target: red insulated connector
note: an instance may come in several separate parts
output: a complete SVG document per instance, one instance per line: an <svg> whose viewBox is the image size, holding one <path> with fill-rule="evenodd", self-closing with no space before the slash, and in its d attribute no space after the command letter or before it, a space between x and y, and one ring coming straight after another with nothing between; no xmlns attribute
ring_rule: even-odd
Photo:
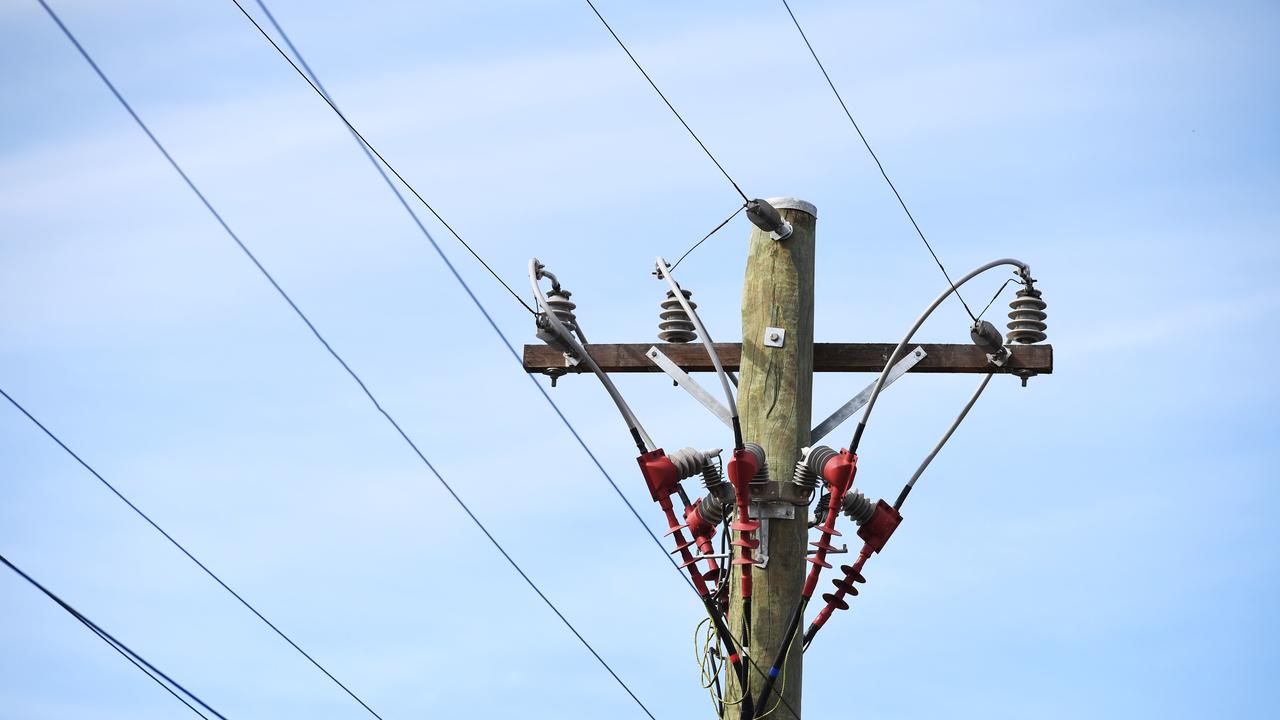
<svg viewBox="0 0 1280 720"><path fill-rule="evenodd" d="M865 579L861 574L861 570L873 552L873 548L865 543L854 564L841 566L841 570L845 573L843 577L833 582L837 589L835 593L826 593L822 597L826 604L816 617L807 630L805 635L806 641L811 640L813 636L827 621L835 610L845 610L849 607L844 598L848 595L856 596L858 591L854 583L865 583Z"/></svg>
<svg viewBox="0 0 1280 720"><path fill-rule="evenodd" d="M750 507L749 483L758 470L758 464L754 455L744 448L735 448L732 457L727 464L726 471L735 493L735 519L730 527L738 534L731 544L739 549L739 557L732 560L732 564L740 567L742 598L751 598L752 582L751 567L754 563L752 550L759 546L759 542L752 538L752 533L760 527L760 523L750 518Z"/></svg>
<svg viewBox="0 0 1280 720"><path fill-rule="evenodd" d="M665 454L661 448L640 455L637 460L653 500L659 502L666 500L676 491L678 482L678 470L670 459Z"/></svg>
<svg viewBox="0 0 1280 720"><path fill-rule="evenodd" d="M809 543L817 549L815 555L806 559L813 564L802 591L802 597L807 600L814 592L822 569L832 567L825 560L827 553L835 549L830 543L831 537L841 535L834 527L836 520L840 513L840 505L845 494L853 484L857 466L857 456L843 449L838 455L834 455L823 465L822 475L826 483L829 496L829 503L826 516L821 527L821 536L818 542Z"/></svg>
<svg viewBox="0 0 1280 720"><path fill-rule="evenodd" d="M857 595L858 591L854 583L866 582L860 572L870 556L883 550L889 539L902 521L902 516L882 498L877 504L874 514L858 530L858 536L864 540L864 544L855 563L841 567L845 574L842 579L834 581L836 592L822 595L826 603L804 634L807 643L827 621L836 610L845 610L849 607L845 599L846 595Z"/></svg>
<svg viewBox="0 0 1280 720"><path fill-rule="evenodd" d="M872 517L860 527L857 534L877 553L881 551L901 522L903 517L890 505L884 499L878 501L876 509Z"/></svg>
<svg viewBox="0 0 1280 720"><path fill-rule="evenodd" d="M715 525L705 520L699 510L703 500L700 498L685 511L685 526L693 537L693 541L701 554L707 557L708 570L703 576L703 580L712 581L718 577L719 567L715 561L710 556L714 554L714 547L712 540L716 531Z"/></svg>
<svg viewBox="0 0 1280 720"><path fill-rule="evenodd" d="M697 566L697 560L689 549L697 541L686 541L682 531L683 527L675 513L670 496L677 491L679 478L678 470L662 449L656 449L638 456L637 460L652 497L661 507L668 523L667 535L671 535L676 543L676 552L681 556L681 567L687 569L699 595L705 598L710 592L705 579L710 573L703 574Z"/></svg>

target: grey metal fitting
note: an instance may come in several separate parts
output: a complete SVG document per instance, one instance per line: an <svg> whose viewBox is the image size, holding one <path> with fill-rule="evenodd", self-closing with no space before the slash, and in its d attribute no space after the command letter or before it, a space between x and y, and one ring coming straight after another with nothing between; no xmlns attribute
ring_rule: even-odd
<svg viewBox="0 0 1280 720"><path fill-rule="evenodd" d="M746 214L750 222L763 231L769 233L773 239L779 241L787 239L793 232L792 226L782 218L778 210L766 200L760 199L755 199L748 202L746 208Z"/></svg>

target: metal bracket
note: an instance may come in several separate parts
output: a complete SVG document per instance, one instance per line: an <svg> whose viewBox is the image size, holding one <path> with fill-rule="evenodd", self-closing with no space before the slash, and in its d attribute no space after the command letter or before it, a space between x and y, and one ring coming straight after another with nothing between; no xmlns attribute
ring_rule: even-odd
<svg viewBox="0 0 1280 720"><path fill-rule="evenodd" d="M652 345L646 353L647 357L683 389L719 419L727 426L732 427L731 413L687 373L682 370L676 363Z"/></svg>
<svg viewBox="0 0 1280 720"><path fill-rule="evenodd" d="M865 405L874 389L876 382L872 382L811 431L810 445L815 445L835 428ZM928 355L922 347L916 347L893 366L885 380L886 388Z"/></svg>
<svg viewBox="0 0 1280 720"><path fill-rule="evenodd" d="M750 504L750 509L753 519L795 519L795 506L787 503L760 503L754 502Z"/></svg>
<svg viewBox="0 0 1280 720"><path fill-rule="evenodd" d="M786 328L772 327L765 327L763 337L763 344L767 347L784 347Z"/></svg>
<svg viewBox="0 0 1280 720"><path fill-rule="evenodd" d="M751 503L751 516L760 522L760 527L757 536L759 540L759 546L755 554L755 567L763 568L767 567L769 556L769 519L795 519L796 506L785 503Z"/></svg>

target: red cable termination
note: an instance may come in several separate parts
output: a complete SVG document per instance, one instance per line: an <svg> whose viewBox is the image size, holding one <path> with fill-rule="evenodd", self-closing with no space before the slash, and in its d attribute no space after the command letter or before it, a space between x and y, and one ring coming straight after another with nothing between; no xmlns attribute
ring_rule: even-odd
<svg viewBox="0 0 1280 720"><path fill-rule="evenodd" d="M732 560L733 565L739 566L741 574L741 593L743 600L750 600L752 592L752 566L754 562L752 550L759 546L759 541L752 539L752 533L760 527L760 522L751 520L750 511L749 483L758 470L758 464L754 455L742 446L733 450L733 455L727 464L726 470L735 493L735 519L730 527L738 534L731 544L739 549L739 557Z"/></svg>
<svg viewBox="0 0 1280 720"><path fill-rule="evenodd" d="M858 596L858 590L854 584L867 582L860 572L872 554L881 552L902 520L902 516L882 498L877 504L873 515L858 530L858 536L865 541L854 564L841 566L841 570L845 573L842 578L832 581L838 591L822 595L826 604L805 632L805 643L809 642L836 610L846 610L850 607L845 599L846 595Z"/></svg>
<svg viewBox="0 0 1280 720"><path fill-rule="evenodd" d="M802 591L802 598L806 601L810 598L815 590L822 569L832 567L826 560L827 553L835 549L830 543L831 537L841 535L834 527L836 520L840 513L841 502L853 483L857 467L857 455L843 449L839 454L832 455L823 465L821 474L826 482L828 491L830 495L826 517L821 527L821 536L819 540L811 543L816 549L815 555L806 559L813 564Z"/></svg>
<svg viewBox="0 0 1280 720"><path fill-rule="evenodd" d="M706 582L706 577L696 565L697 559L690 553L689 548L695 542L685 540L682 530L683 526L675 514L671 497L678 490L679 474L677 468L661 448L639 455L637 460L653 500L659 504L665 515L669 526L666 534L673 536L682 561L681 566L688 571L700 596L705 599L711 594Z"/></svg>

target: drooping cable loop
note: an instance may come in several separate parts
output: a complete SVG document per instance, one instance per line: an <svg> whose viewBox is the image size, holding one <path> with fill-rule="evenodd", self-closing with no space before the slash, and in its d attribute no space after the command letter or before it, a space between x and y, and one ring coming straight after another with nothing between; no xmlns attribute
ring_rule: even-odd
<svg viewBox="0 0 1280 720"><path fill-rule="evenodd" d="M1034 281L1030 274L1030 266L1023 261L1011 258L1003 258L989 262L974 269L960 278L957 282L950 284L925 310L916 320L906 334L887 359L884 367L877 380L849 446L851 452L856 452L868 421L894 362L900 357L918 329L945 299L970 280L987 271L1000 266L1013 266L1026 287L1031 287Z"/></svg>

